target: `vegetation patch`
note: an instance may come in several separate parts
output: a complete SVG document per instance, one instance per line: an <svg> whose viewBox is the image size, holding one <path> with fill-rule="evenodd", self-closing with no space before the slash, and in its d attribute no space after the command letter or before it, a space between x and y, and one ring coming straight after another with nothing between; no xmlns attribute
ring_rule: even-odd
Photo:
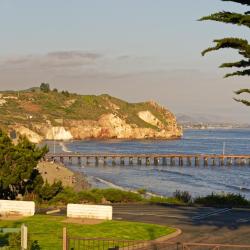
<svg viewBox="0 0 250 250"><path fill-rule="evenodd" d="M248 201L245 197L240 194L234 194L230 193L226 194L217 194L211 193L213 194L203 197L199 197L194 200L194 203L197 204L206 206L221 207L250 207L250 201Z"/></svg>
<svg viewBox="0 0 250 250"><path fill-rule="evenodd" d="M57 89L51 90L48 83L42 83L40 88L32 88L27 90L16 92L0 92L4 96L10 96L11 98L7 100L6 104L0 107L0 126L4 127L5 122L7 122L9 126L17 123L27 126L31 123L44 123L48 120L53 124L55 119L72 120L87 120L98 121L101 117L103 115L112 113L125 120L129 124L142 128L151 128L156 130L160 129L144 121L138 116L138 112L143 111L149 111L166 126L168 126L169 120L173 120L173 115L165 109L153 103L148 102L136 103L130 103L108 95L102 95L98 96L94 95L79 95L65 91L59 92Z"/></svg>
<svg viewBox="0 0 250 250"><path fill-rule="evenodd" d="M94 225L83 225L66 223L63 221L67 218L56 216L48 216L36 215L36 216L16 221L0 221L0 227L20 227L22 223L26 224L30 233L30 240L33 241L38 241L38 242L42 249L61 249L61 242L62 230L66 225L68 232L68 234L72 236L88 238L110 238L125 240L152 240L160 237L166 235L173 233L175 229L164 226L150 224L129 222L113 221L109 221Z"/></svg>

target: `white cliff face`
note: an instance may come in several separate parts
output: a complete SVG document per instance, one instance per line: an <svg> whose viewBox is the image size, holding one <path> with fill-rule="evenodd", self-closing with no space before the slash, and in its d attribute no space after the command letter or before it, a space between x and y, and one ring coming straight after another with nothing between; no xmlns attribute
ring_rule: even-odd
<svg viewBox="0 0 250 250"><path fill-rule="evenodd" d="M15 126L14 129L16 132L18 134L22 136L26 136L29 141L33 143L37 143L36 144L41 142L44 138L35 132L23 126Z"/></svg>
<svg viewBox="0 0 250 250"><path fill-rule="evenodd" d="M46 134L45 139L50 140L69 140L73 139L73 137L70 131L68 131L63 127L52 127L48 129Z"/></svg>
<svg viewBox="0 0 250 250"><path fill-rule="evenodd" d="M0 106L2 106L7 103L7 101L1 97L3 97L2 93L1 95L0 93Z"/></svg>
<svg viewBox="0 0 250 250"><path fill-rule="evenodd" d="M120 138L126 138L126 137L130 138L132 131L132 127L119 117L113 114L109 114L102 116L100 120L99 121L99 125L104 128L107 130L111 137Z"/></svg>
<svg viewBox="0 0 250 250"><path fill-rule="evenodd" d="M107 138L130 139L136 139L155 138L170 139L168 138L178 137L182 136L182 130L176 126L175 120L173 120L173 124L171 124L171 128L161 128L161 123L156 127L160 128L157 130L150 128L143 128L135 126L136 125L127 124L126 121L114 114L105 114L97 121L68 121L67 126L74 138L75 139L98 138ZM150 116L151 120L155 120Z"/></svg>
<svg viewBox="0 0 250 250"><path fill-rule="evenodd" d="M151 112L147 110L148 111L144 111L138 112L138 114L139 118L148 123L152 125L157 127L164 128L164 126L161 121L154 116Z"/></svg>

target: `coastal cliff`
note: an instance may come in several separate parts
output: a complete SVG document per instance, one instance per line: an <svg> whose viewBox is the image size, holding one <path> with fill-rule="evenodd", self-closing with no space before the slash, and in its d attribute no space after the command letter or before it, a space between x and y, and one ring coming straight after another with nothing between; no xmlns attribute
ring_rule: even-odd
<svg viewBox="0 0 250 250"><path fill-rule="evenodd" d="M17 92L12 91L0 92L0 126L9 132L12 138L22 135L27 137L31 142L38 143L44 140L64 140L97 138L110 139L108 138L129 139L141 139L150 138L167 139L182 137L182 129L178 126L175 116L170 111L163 107L152 101L141 103L129 103L119 99L106 95L95 96L71 94L67 92L60 93L56 90L52 91L44 92L38 88L34 88L29 90Z"/></svg>

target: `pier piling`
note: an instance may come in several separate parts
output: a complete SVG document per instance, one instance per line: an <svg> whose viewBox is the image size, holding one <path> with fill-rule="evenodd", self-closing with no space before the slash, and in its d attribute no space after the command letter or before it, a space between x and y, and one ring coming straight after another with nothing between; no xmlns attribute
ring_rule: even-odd
<svg viewBox="0 0 250 250"><path fill-rule="evenodd" d="M96 156L95 159L95 166L98 166L99 164L99 157Z"/></svg>
<svg viewBox="0 0 250 250"><path fill-rule="evenodd" d="M171 157L170 160L170 164L171 166L175 166L175 157Z"/></svg>
<svg viewBox="0 0 250 250"><path fill-rule="evenodd" d="M146 165L149 166L151 165L151 161L150 157L146 157Z"/></svg>
<svg viewBox="0 0 250 250"><path fill-rule="evenodd" d="M204 157L204 166L207 167L208 165L208 158Z"/></svg>
<svg viewBox="0 0 250 250"><path fill-rule="evenodd" d="M133 157L129 157L129 165L132 166L133 164Z"/></svg>
<svg viewBox="0 0 250 250"><path fill-rule="evenodd" d="M81 157L78 157L78 165L81 165Z"/></svg>
<svg viewBox="0 0 250 250"><path fill-rule="evenodd" d="M199 157L196 156L195 159L195 166L198 167L199 167L200 163L199 162Z"/></svg>
<svg viewBox="0 0 250 250"><path fill-rule="evenodd" d="M114 157L112 157L112 166L115 166L116 164L116 158Z"/></svg>
<svg viewBox="0 0 250 250"><path fill-rule="evenodd" d="M124 157L120 157L120 165L123 166L125 165Z"/></svg>
<svg viewBox="0 0 250 250"><path fill-rule="evenodd" d="M167 166L167 161L166 157L163 157L162 160L162 164L163 166Z"/></svg>

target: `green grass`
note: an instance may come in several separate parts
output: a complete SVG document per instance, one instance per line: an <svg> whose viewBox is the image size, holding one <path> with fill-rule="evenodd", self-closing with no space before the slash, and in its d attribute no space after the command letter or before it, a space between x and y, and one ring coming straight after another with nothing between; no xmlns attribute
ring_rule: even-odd
<svg viewBox="0 0 250 250"><path fill-rule="evenodd" d="M16 221L0 221L0 227L20 227L22 223L27 224L29 232L31 236L31 240L37 240L42 248L43 249L61 249L61 239L59 238L62 234L62 230L65 225L70 236L89 238L112 238L124 240L150 240L155 239L168 234L173 233L175 229L164 226L149 224L131 222L113 221L107 221L100 224L94 225L87 225L73 224L65 223L64 221L66 218L62 216L52 216L38 215L31 217L27 218Z"/></svg>

